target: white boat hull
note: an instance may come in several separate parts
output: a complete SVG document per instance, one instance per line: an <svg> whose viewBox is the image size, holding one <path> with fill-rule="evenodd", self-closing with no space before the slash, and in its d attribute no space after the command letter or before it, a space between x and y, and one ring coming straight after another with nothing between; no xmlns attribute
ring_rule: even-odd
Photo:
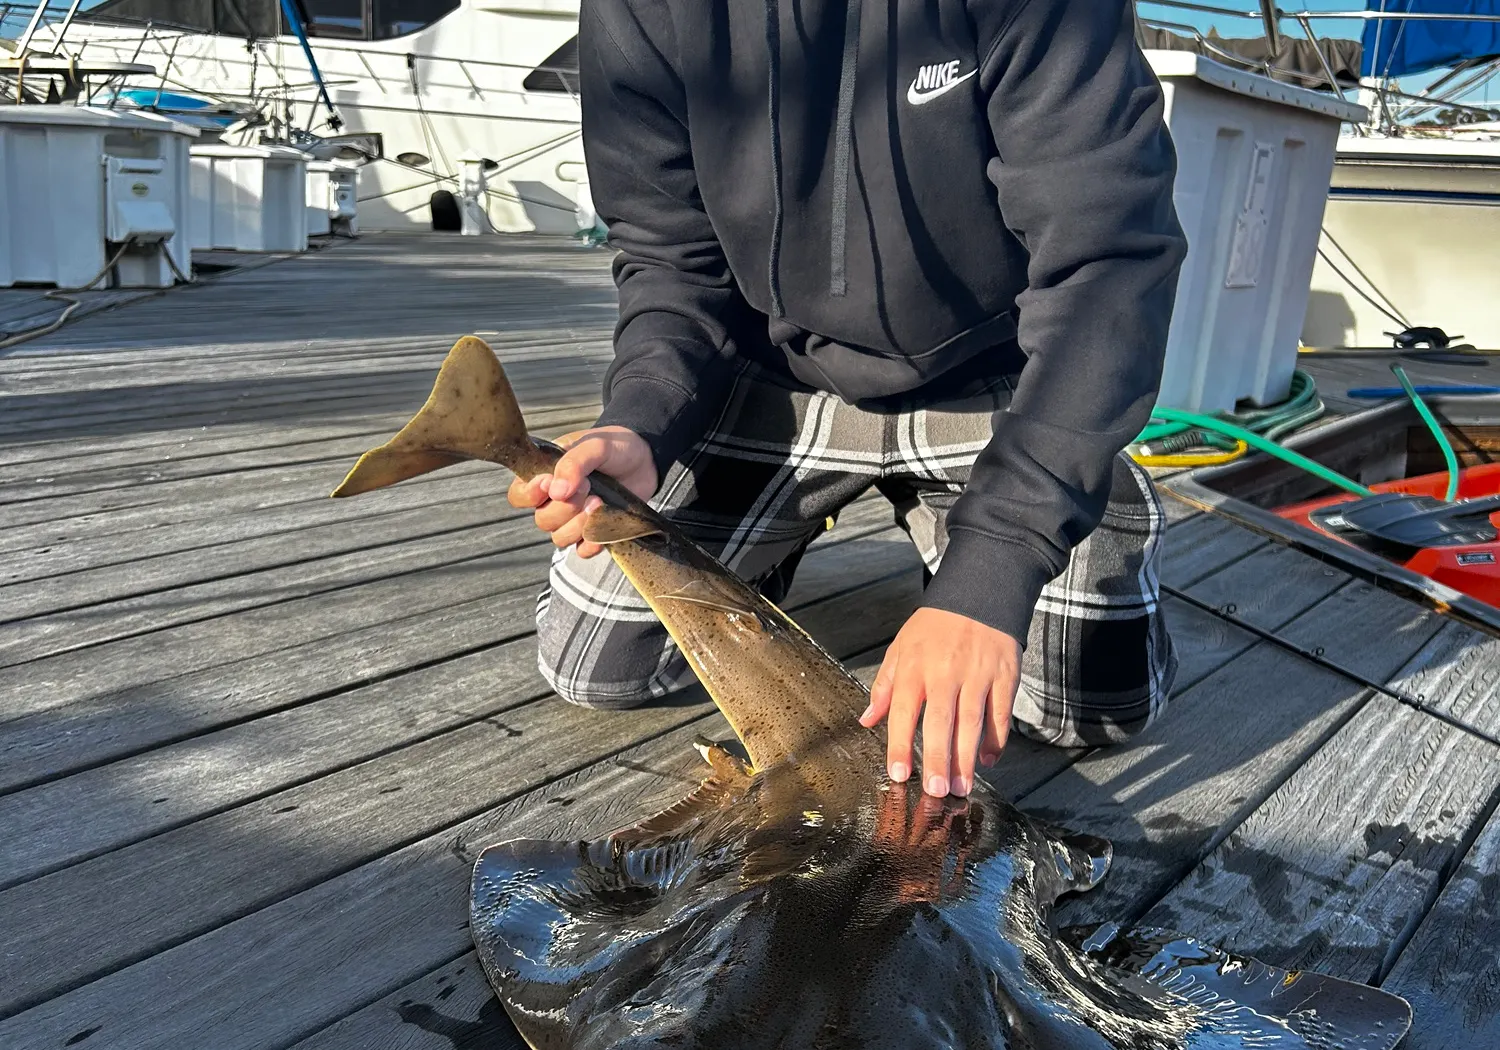
<svg viewBox="0 0 1500 1050"><path fill-rule="evenodd" d="M527 90L522 84L528 74L577 32L577 2L546 0L513 3L502 9L477 7L482 0L467 0L463 6L421 31L390 40L366 41L312 38L314 56L344 126L337 132L379 134L384 158L364 165L359 172L359 223L366 230L431 228L431 195L439 188L458 193L461 157L475 156L498 163L488 176L487 215L496 232L574 232L580 225L579 201L587 202L577 99L568 93ZM333 133L300 44L290 36L260 42L253 51L238 37L78 22L68 30L66 46L95 60L107 58L151 64L164 75L161 79L134 78L126 85L247 103L274 112L288 99L292 126L324 135ZM233 144L256 144L264 128L225 138ZM396 159L404 153L422 158L413 166Z"/></svg>
<svg viewBox="0 0 1500 1050"><path fill-rule="evenodd" d="M1324 218L1319 257L1315 266L1302 338L1305 345L1392 346L1390 334L1405 327L1368 301L1376 300L1414 326L1433 326L1480 348L1500 348L1500 141L1350 138L1341 143Z"/></svg>

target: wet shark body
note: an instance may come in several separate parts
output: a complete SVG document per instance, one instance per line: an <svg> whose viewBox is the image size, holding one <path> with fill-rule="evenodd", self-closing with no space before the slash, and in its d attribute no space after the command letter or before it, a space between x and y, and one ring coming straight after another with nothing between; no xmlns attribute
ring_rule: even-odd
<svg viewBox="0 0 1500 1050"><path fill-rule="evenodd" d="M939 1050L1248 1050L1252 1048L1390 1050L1411 1024L1408 1004L1377 989L1239 958L1168 930L1054 929L1050 914L1058 898L1096 886L1111 864L1108 842L1032 819L978 780L969 798L935 799L886 777L881 736L856 721L869 699L864 687L787 616L632 495L596 474L590 484L606 505L590 516L585 537L604 545L661 620L734 730L750 762L702 740L707 773L699 788L665 811L594 840L513 840L488 847L476 862L471 883L471 930L485 973L522 1037L536 1050L671 1047L687 1050ZM467 459L487 459L526 478L550 470L561 450L529 436L501 365L484 342L466 337L452 349L422 410L389 443L364 454L334 495L352 495Z"/></svg>

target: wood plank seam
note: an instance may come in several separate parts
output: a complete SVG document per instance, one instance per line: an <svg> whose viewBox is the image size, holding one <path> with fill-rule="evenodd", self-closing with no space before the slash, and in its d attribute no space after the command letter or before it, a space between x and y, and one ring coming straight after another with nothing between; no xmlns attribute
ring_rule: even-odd
<svg viewBox="0 0 1500 1050"><path fill-rule="evenodd" d="M1425 895L1420 909L1415 909L1408 923L1393 941L1379 967L1373 983L1380 985L1388 978L1423 922L1451 881L1463 867L1466 859L1487 826L1500 808L1500 784L1497 784L1479 815L1460 837L1457 847Z"/></svg>
<svg viewBox="0 0 1500 1050"><path fill-rule="evenodd" d="M458 648L440 655L414 661L401 667L352 679L340 686L316 692L294 701L216 722L210 727L156 739L138 748L111 753L97 760L70 766L53 774L40 775L0 789L0 798L145 754L188 740L229 729L276 714L293 710L356 690L370 687L407 675L478 654L523 640L535 631L528 628L481 644ZM510 590L522 589L525 583Z"/></svg>
<svg viewBox="0 0 1500 1050"><path fill-rule="evenodd" d="M1344 666L1327 656L1322 647L1309 650L1283 637L1274 631L1262 628L1235 615L1232 608L1217 608L1177 588L1162 583L1162 590L1259 637L1301 658L1348 678L1354 682L1446 723L1489 744L1500 747L1500 737L1456 719L1447 713L1428 704L1421 698L1385 683L1377 682L1357 670Z"/></svg>
<svg viewBox="0 0 1500 1050"><path fill-rule="evenodd" d="M172 627L188 626L220 619L251 609L263 610L305 599L315 595L328 595L352 589L369 583L373 580L387 581L453 567L527 549L537 543L529 541L512 547L499 548L481 553L460 556L448 561L437 562L388 574L362 578L300 594L294 594L264 602L258 605L240 607L199 617L188 617L172 621ZM45 658L52 658L67 653L76 653L102 645L115 643L155 633L159 628L145 626L82 645L62 647L47 653ZM149 596L145 595L122 599L117 598L103 604ZM12 621L0 621L0 623L25 623L34 618ZM10 666L22 666L31 661L21 660ZM182 589L181 585L167 589L166 593ZM313 563L323 558L308 559L306 563ZM399 542L381 546L400 546ZM276 569L284 569L290 566L277 566ZM294 561L293 566L304 563ZM202 582L223 582L211 580ZM434 537L428 536L421 538L430 539ZM453 531L468 531L461 529Z"/></svg>

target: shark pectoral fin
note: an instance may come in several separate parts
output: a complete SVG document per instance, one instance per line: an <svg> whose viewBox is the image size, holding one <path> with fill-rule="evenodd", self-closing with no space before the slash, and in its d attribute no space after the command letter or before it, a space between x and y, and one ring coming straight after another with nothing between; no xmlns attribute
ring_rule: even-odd
<svg viewBox="0 0 1500 1050"><path fill-rule="evenodd" d="M332 495L338 497L363 493L466 460L481 460L503 465L525 479L548 469L557 455L539 450L527 433L525 421L511 385L492 349L481 339L467 335L456 342L441 365L428 398L411 420L390 441L364 454Z"/></svg>
<svg viewBox="0 0 1500 1050"><path fill-rule="evenodd" d="M688 836L705 821L734 804L748 788L751 775L747 767L731 754L711 743L707 748L698 748L712 768L708 776L690 793L667 808L615 833L612 838L619 848L637 848L644 844L664 840L679 840Z"/></svg>
<svg viewBox="0 0 1500 1050"><path fill-rule="evenodd" d="M677 590L660 595L660 599L686 603L719 611L756 629L761 629L764 625L760 612L737 601L731 596L724 595L705 578L692 580Z"/></svg>
<svg viewBox="0 0 1500 1050"><path fill-rule="evenodd" d="M610 506L603 506L586 515L582 538L590 542L606 546L662 533L661 527L632 511Z"/></svg>
<svg viewBox="0 0 1500 1050"><path fill-rule="evenodd" d="M748 780L753 774L753 767L717 743L700 734L695 738L694 747L711 767L716 778L726 781L739 779Z"/></svg>

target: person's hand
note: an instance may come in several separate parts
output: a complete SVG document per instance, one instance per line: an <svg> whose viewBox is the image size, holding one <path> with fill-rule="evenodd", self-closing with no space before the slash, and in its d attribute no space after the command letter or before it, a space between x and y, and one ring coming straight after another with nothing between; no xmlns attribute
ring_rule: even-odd
<svg viewBox="0 0 1500 1050"><path fill-rule="evenodd" d="M871 728L889 715L887 757L890 779L903 783L912 772L912 751L919 713L924 709L922 785L930 795L967 794L972 790L977 755L987 767L994 764L1005 744L1018 681L1020 646L1010 635L963 616L938 609L920 608L909 618L888 649L873 686L870 705L858 721Z"/></svg>
<svg viewBox="0 0 1500 1050"><path fill-rule="evenodd" d="M596 471L610 476L644 501L654 494L658 481L650 446L636 433L623 427L613 426L573 432L556 439L555 443L566 450L550 474L539 475L526 482L516 477L510 486L507 497L513 507L535 509L534 518L538 527L551 534L553 544L561 549L576 543L579 555L588 559L603 550L602 546L582 540L585 514L603 503L598 496L589 494L588 475Z"/></svg>

